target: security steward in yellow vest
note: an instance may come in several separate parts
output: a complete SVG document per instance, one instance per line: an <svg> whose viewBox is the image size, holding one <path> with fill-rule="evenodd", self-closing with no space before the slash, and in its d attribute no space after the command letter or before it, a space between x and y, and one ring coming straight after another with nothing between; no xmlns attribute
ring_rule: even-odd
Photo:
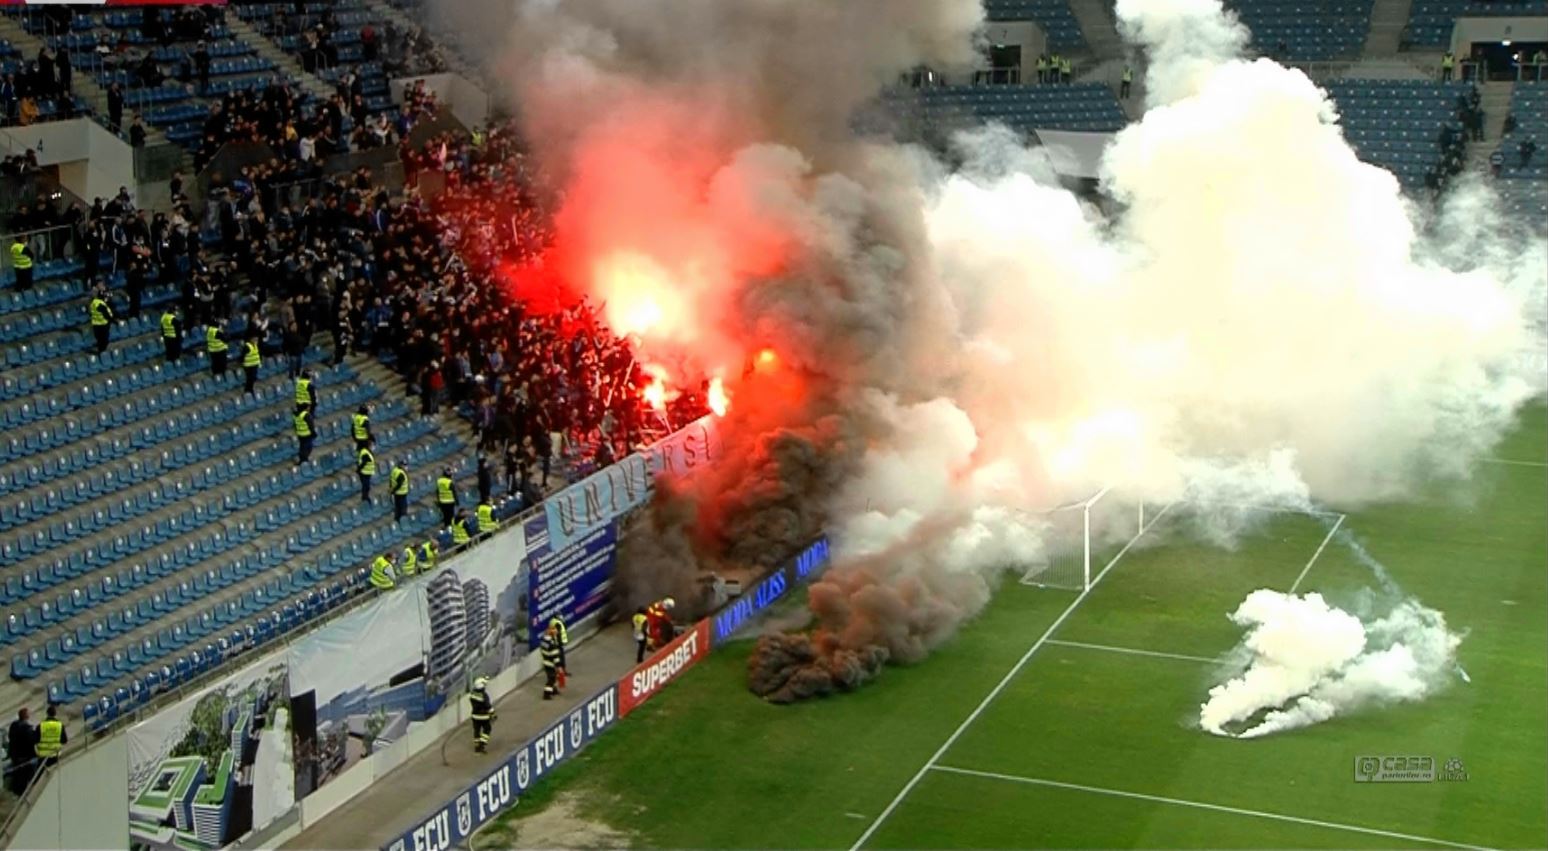
<svg viewBox="0 0 1548 851"><path fill-rule="evenodd" d="M467 518L459 511L450 525L453 547L460 549L470 544L471 538L467 525Z"/></svg>
<svg viewBox="0 0 1548 851"><path fill-rule="evenodd" d="M486 502L481 502L476 508L476 516L479 535L487 534L499 528L499 522L494 518L492 506Z"/></svg>
<svg viewBox="0 0 1548 851"><path fill-rule="evenodd" d="M420 546L420 553L419 562L421 566L421 572L427 572L436 566L438 555L438 547L434 539L432 538L423 542Z"/></svg>
<svg viewBox="0 0 1548 851"><path fill-rule="evenodd" d="M411 577L418 572L418 562L415 547L412 543L404 547L402 560L399 566L401 575L405 577Z"/></svg>
<svg viewBox="0 0 1548 851"><path fill-rule="evenodd" d="M496 716L493 710L493 704L487 692L487 679L479 676L474 682L473 687L469 694L470 702L470 716L472 723L476 753L485 753L492 730L492 723Z"/></svg>
<svg viewBox="0 0 1548 851"><path fill-rule="evenodd" d="M457 504L457 498L454 481L452 477L450 468L444 468L441 476L437 479L436 484L437 493L436 500L442 516L443 526L450 526L454 516Z"/></svg>
<svg viewBox="0 0 1548 851"><path fill-rule="evenodd" d="M361 498L363 502L370 503L370 493L371 481L376 473L376 465L375 458L368 444L360 448L357 454L357 473L361 486Z"/></svg>
<svg viewBox="0 0 1548 851"><path fill-rule="evenodd" d="M300 406L316 407L316 396L313 387L313 379L309 370L303 370L295 380L295 405Z"/></svg>
<svg viewBox="0 0 1548 851"><path fill-rule="evenodd" d="M30 249L22 238L17 237L9 249L11 262L15 277L15 287L17 291L22 292L30 290L33 284L33 262Z"/></svg>
<svg viewBox="0 0 1548 851"><path fill-rule="evenodd" d="M255 388L261 362L261 354L258 340L255 334L250 333L244 341L242 364L245 378L244 391L250 395L256 395Z"/></svg>
<svg viewBox="0 0 1548 851"><path fill-rule="evenodd" d="M115 317L115 313L107 299L107 292L105 288L99 285L94 292L88 305L89 321L95 340L96 354L100 355L106 351L109 341L111 324Z"/></svg>
<svg viewBox="0 0 1548 851"><path fill-rule="evenodd" d="M352 417L351 433L356 445L357 449L364 447L374 439L370 425L370 406L363 403Z"/></svg>
<svg viewBox="0 0 1548 851"><path fill-rule="evenodd" d="M405 469L398 463L394 463L391 468L389 484L393 500L394 521L399 522L406 516L409 491L409 476Z"/></svg>
<svg viewBox="0 0 1548 851"><path fill-rule="evenodd" d="M307 405L297 405L294 417L294 427L298 442L298 466L309 462L315 441L316 431L314 419L311 407Z"/></svg>
<svg viewBox="0 0 1548 851"><path fill-rule="evenodd" d="M228 345L224 337L224 323L217 321L206 326L205 338L206 348L210 358L211 372L213 378L223 378L227 371L228 355Z"/></svg>
<svg viewBox="0 0 1548 851"><path fill-rule="evenodd" d="M369 580L371 585L380 590L392 590L395 586L393 557L391 552L383 555L379 555L372 563Z"/></svg>
<svg viewBox="0 0 1548 851"><path fill-rule="evenodd" d="M646 654L648 630L647 629L649 620L644 606L639 606L632 617L633 634L637 647L636 664L643 663Z"/></svg>
<svg viewBox="0 0 1548 851"><path fill-rule="evenodd" d="M164 346L166 362L171 363L176 363L180 360L182 349L183 326L179 317L173 308L168 307L161 316L160 321L161 335Z"/></svg>
<svg viewBox="0 0 1548 851"><path fill-rule="evenodd" d="M543 699L549 700L560 694L558 683L559 671L563 668L562 659L562 649L559 644L556 629L551 623L540 642L539 649L541 661L545 676L545 683Z"/></svg>
<svg viewBox="0 0 1548 851"><path fill-rule="evenodd" d="M47 709L46 719L39 725L35 752L38 770L56 765L64 744L69 741L62 722L57 719L57 706L50 704Z"/></svg>

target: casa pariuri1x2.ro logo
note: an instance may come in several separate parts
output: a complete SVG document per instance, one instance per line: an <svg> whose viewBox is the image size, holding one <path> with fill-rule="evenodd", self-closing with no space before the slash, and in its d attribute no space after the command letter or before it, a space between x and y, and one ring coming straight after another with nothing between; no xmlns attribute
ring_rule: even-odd
<svg viewBox="0 0 1548 851"><path fill-rule="evenodd" d="M1457 757L1450 757L1442 763L1432 756L1426 755L1362 755L1354 758L1354 781L1358 783L1402 783L1459 782L1468 780L1468 773L1461 759Z"/></svg>

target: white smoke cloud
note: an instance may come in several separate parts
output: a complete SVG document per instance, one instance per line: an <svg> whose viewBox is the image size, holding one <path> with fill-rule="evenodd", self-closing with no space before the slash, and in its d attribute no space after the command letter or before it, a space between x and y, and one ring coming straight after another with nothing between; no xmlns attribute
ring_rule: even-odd
<svg viewBox="0 0 1548 851"><path fill-rule="evenodd" d="M1457 196L1472 209L1430 217L1407 199L1392 174L1360 161L1343 137L1334 104L1302 72L1242 56L1246 33L1217 0L1120 0L1120 29L1148 53L1146 115L1119 133L1103 161L1104 210L1078 198L1055 182L1043 156L1002 130L960 136L952 167L913 148L852 137L848 121L857 104L915 64L965 65L983 12L977 0L893 0L881 16L867 3L553 1L524 3L507 63L534 146L558 171L595 169L588 222L601 223L575 240L597 253L626 232L629 249L696 283L693 319L725 334L773 341L805 380L805 399L761 420L738 420L757 400L734 401L726 432L742 442L706 499L720 556L744 563L778 558L820 530L834 533L839 564L812 594L830 648L853 652L871 671L877 646L898 659L916 658L982 608L1000 574L1047 558L1042 510L1110 488L1109 503L1308 504L1402 498L1436 477L1464 477L1543 388L1541 311L1548 299L1548 249L1481 223L1482 189ZM1230 542L1253 514L1216 510L1202 530L1209 541ZM748 271L748 245L780 255L772 270Z"/></svg>
<svg viewBox="0 0 1548 851"><path fill-rule="evenodd" d="M1247 659L1244 671L1211 689L1200 711L1200 727L1212 734L1252 738L1311 725L1367 706L1420 700L1445 684L1456 667L1455 653L1462 637L1448 629L1443 615L1412 600L1402 601L1386 614L1367 623L1350 613L1329 604L1316 592L1299 596L1266 589L1251 592L1230 619L1248 630L1239 650ZM1232 729L1255 718L1259 720L1238 731Z"/></svg>

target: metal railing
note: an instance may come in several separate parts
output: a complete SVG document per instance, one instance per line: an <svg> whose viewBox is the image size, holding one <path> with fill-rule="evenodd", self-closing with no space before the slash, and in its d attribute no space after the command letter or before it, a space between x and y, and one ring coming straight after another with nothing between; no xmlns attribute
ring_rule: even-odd
<svg viewBox="0 0 1548 851"><path fill-rule="evenodd" d="M51 227L17 232L0 233L0 269L10 269L13 265L10 246L19 239L27 245L35 264L74 256L79 253L81 233L73 225L60 225Z"/></svg>

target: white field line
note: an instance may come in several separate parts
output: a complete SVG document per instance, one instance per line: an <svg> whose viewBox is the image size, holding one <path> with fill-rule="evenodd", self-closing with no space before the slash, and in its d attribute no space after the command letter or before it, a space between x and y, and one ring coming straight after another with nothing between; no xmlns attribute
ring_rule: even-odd
<svg viewBox="0 0 1548 851"><path fill-rule="evenodd" d="M1483 847L1429 837L1407 834L1328 821L1188 800L1092 786L945 766L936 765L931 768L936 771L1038 786L1057 788L1172 805L1276 821L1293 823L1363 834L1416 843L1422 843L1472 851L1488 851Z"/></svg>
<svg viewBox="0 0 1548 851"><path fill-rule="evenodd" d="M1480 459L1486 463L1515 466L1544 468L1548 468L1548 462L1532 461L1527 460L1511 459L1489 457L1489 458Z"/></svg>
<svg viewBox="0 0 1548 851"><path fill-rule="evenodd" d="M1310 570L1347 517L1345 514L1338 514L1336 521L1297 577L1288 592L1294 594Z"/></svg>
<svg viewBox="0 0 1548 851"><path fill-rule="evenodd" d="M1315 517L1337 517L1342 516L1341 512L1331 510L1267 504L1249 503L1232 503L1215 501L1188 502L1186 505L1194 506L1232 508L1269 513L1299 514Z"/></svg>
<svg viewBox="0 0 1548 851"><path fill-rule="evenodd" d="M1050 639L1045 643L1052 645L1140 656L1163 658L1211 664L1217 664L1226 660L1218 657L1210 657L1148 650L1055 639Z"/></svg>
<svg viewBox="0 0 1548 851"><path fill-rule="evenodd" d="M1102 579L1143 535L1161 519L1172 506L1168 504L1147 524L1141 528L1103 568L1092 581L1090 587L1080 592L1076 597L952 733L898 793L851 847L851 851L858 851L891 815L912 790L962 734L998 696L1050 637L1081 604L1099 584Z"/></svg>

